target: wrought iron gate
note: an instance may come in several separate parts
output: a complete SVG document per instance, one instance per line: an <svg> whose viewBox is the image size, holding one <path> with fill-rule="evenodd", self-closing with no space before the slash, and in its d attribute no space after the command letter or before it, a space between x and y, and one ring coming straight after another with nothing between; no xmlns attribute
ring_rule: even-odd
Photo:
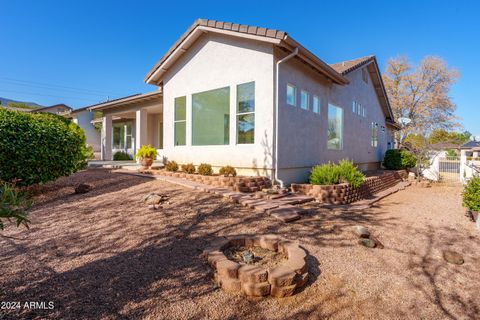
<svg viewBox="0 0 480 320"><path fill-rule="evenodd" d="M459 157L444 157L439 159L439 173L440 181L444 182L457 183L461 183L461 174L460 170L461 166Z"/></svg>

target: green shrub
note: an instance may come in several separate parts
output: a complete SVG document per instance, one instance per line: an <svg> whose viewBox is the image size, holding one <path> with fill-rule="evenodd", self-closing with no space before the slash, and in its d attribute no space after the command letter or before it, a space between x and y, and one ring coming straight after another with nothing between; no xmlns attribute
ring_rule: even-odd
<svg viewBox="0 0 480 320"><path fill-rule="evenodd" d="M135 158L138 159L149 158L154 160L157 156L157 152L155 148L150 145L142 145L139 149L135 155Z"/></svg>
<svg viewBox="0 0 480 320"><path fill-rule="evenodd" d="M221 167L219 171L219 174L224 176L226 177L230 176L235 177L237 174L235 168L232 167L232 166L226 165L228 166Z"/></svg>
<svg viewBox="0 0 480 320"><path fill-rule="evenodd" d="M203 163L199 165L197 170L199 174L209 176L213 174L213 170L211 165Z"/></svg>
<svg viewBox="0 0 480 320"><path fill-rule="evenodd" d="M178 171L179 167L177 163L178 162L172 161L167 161L165 165L165 168L167 171L176 172Z"/></svg>
<svg viewBox="0 0 480 320"><path fill-rule="evenodd" d="M446 156L449 157L456 157L457 155L456 151L453 149L449 149L448 151L447 149Z"/></svg>
<svg viewBox="0 0 480 320"><path fill-rule="evenodd" d="M27 210L32 206L32 202L25 193L18 191L14 184L4 182L0 182L0 230L4 230L5 224L4 226L5 220L10 221L14 220L17 226L22 224L28 227L28 215Z"/></svg>
<svg viewBox="0 0 480 320"><path fill-rule="evenodd" d="M362 184L364 180L364 176L353 164L353 163L347 160L341 160L338 165L331 162L322 165L316 166L311 170L310 181L311 184L322 185L331 185L341 183L348 183L357 188Z"/></svg>
<svg viewBox="0 0 480 320"><path fill-rule="evenodd" d="M465 207L472 211L479 212L480 212L480 177L472 177L465 186L464 188L463 195L463 203Z"/></svg>
<svg viewBox="0 0 480 320"><path fill-rule="evenodd" d="M117 151L113 156L113 160L115 161L119 161L132 160L132 158L127 152L123 151Z"/></svg>
<svg viewBox="0 0 480 320"><path fill-rule="evenodd" d="M191 163L187 164L183 164L181 167L183 172L190 174L194 174L196 171L196 170L195 166Z"/></svg>
<svg viewBox="0 0 480 320"><path fill-rule="evenodd" d="M414 155L408 151L403 149L391 149L386 151L383 163L383 166L388 169L392 170L407 169L412 168L416 166L416 159Z"/></svg>
<svg viewBox="0 0 480 320"><path fill-rule="evenodd" d="M345 160L341 160L338 165L337 167L338 173L339 171L340 182L347 183L351 184L353 187L358 188L363 182L365 177L363 173L362 173L355 167L351 161Z"/></svg>
<svg viewBox="0 0 480 320"><path fill-rule="evenodd" d="M73 173L86 167L88 151L86 144L86 140L83 130L71 121L63 117L47 113L27 113L0 109L0 180L7 181L18 179L17 184L23 186L39 183L44 183Z"/></svg>

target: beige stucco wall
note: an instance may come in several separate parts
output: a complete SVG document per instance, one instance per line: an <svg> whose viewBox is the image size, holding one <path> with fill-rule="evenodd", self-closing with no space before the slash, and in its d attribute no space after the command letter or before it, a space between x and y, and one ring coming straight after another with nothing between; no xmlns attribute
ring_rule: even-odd
<svg viewBox="0 0 480 320"><path fill-rule="evenodd" d="M264 174L271 169L272 137L273 124L272 117L274 100L273 89L273 65L272 45L248 40L212 34L206 34L200 38L170 70L165 75L163 88L164 96L164 148L162 152L167 159L174 160L180 163L190 163L199 164L203 162L209 163L215 166L231 165L240 168L257 168L256 174ZM228 86L230 86L230 128L229 133L230 145L202 146L192 146L191 118L191 104L192 94ZM255 144L236 145L236 85L255 80ZM174 146L174 97L187 96L187 146Z"/></svg>
<svg viewBox="0 0 480 320"><path fill-rule="evenodd" d="M72 114L72 121L76 123L80 128L82 128L85 134L86 138L87 145L92 146L94 152L100 152L101 147L100 142L100 132L97 131L91 122L93 119L93 112L87 110L79 112Z"/></svg>
<svg viewBox="0 0 480 320"><path fill-rule="evenodd" d="M362 79L361 68L346 75L351 83L345 86L335 85L296 59L292 59L280 65L279 81L279 178L287 183L307 179L312 166L330 161L337 161L347 158L351 160L362 168L372 168L382 160L386 149L388 140L387 129L382 133L381 126L385 126L385 116L382 111L371 81L367 85ZM343 109L343 150L328 150L327 142L328 102ZM310 110L303 110L300 106L300 93L302 89L310 92L310 105L313 94L320 97L320 115ZM286 88L288 82L297 87L297 107L286 104ZM371 146L371 122L378 122L378 148ZM353 113L352 108L353 100L367 108L367 117L365 118Z"/></svg>

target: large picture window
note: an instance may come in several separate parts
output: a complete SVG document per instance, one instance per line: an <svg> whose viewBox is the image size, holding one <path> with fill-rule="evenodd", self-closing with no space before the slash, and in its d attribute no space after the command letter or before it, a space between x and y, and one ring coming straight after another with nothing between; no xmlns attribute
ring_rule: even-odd
<svg viewBox="0 0 480 320"><path fill-rule="evenodd" d="M229 132L230 110L230 88L228 87L221 88L194 94L192 96L192 145L225 145L229 144Z"/></svg>
<svg viewBox="0 0 480 320"><path fill-rule="evenodd" d="M254 144L255 122L255 82L250 82L243 84L237 85L237 144Z"/></svg>
<svg viewBox="0 0 480 320"><path fill-rule="evenodd" d="M328 132L327 136L328 138L327 145L328 149L337 150L341 150L343 147L343 109L330 104L328 106Z"/></svg>
<svg viewBox="0 0 480 320"><path fill-rule="evenodd" d="M174 116L174 145L179 146L186 145L186 97L184 96L175 98L174 107L175 105Z"/></svg>

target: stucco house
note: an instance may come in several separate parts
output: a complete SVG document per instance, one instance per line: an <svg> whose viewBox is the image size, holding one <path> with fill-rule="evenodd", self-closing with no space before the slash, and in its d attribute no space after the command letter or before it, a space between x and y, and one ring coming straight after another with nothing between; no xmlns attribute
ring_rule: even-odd
<svg viewBox="0 0 480 320"><path fill-rule="evenodd" d="M30 112L41 113L51 113L56 114L58 115L67 112L69 112L74 109L64 104L56 104L54 105L30 110Z"/></svg>
<svg viewBox="0 0 480 320"><path fill-rule="evenodd" d="M145 82L159 87L153 92L126 97L93 106L88 109L103 112L101 143L102 159L109 160L118 148L134 153L141 145L150 144L157 148L160 159L174 160L180 163L209 163L216 167L232 164L240 174L266 175L279 182L287 184L307 179L311 167L320 163L349 158L362 170L378 168L387 149L394 146L393 132L397 127L388 100L375 56L370 56L328 65L283 31L211 20L199 19L188 29L146 75Z"/></svg>
<svg viewBox="0 0 480 320"><path fill-rule="evenodd" d="M84 131L86 138L87 145L92 147L96 159L100 158L101 145L100 142L101 141L100 132L95 128L94 123L94 112L90 112L89 107L84 107L82 108L69 110L60 114L76 123Z"/></svg>

